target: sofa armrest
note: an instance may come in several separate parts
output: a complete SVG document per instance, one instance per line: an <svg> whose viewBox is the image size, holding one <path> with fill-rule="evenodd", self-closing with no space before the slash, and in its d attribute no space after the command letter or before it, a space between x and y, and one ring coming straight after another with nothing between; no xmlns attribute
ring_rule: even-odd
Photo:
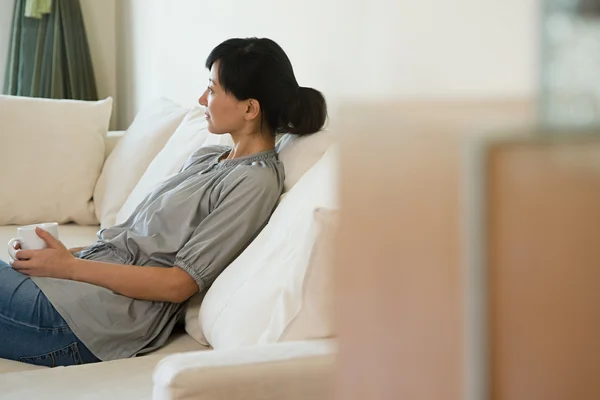
<svg viewBox="0 0 600 400"><path fill-rule="evenodd" d="M119 141L122 138L126 131L109 131L107 134L105 141L105 159L108 157Z"/></svg>
<svg viewBox="0 0 600 400"><path fill-rule="evenodd" d="M193 399L197 400L222 399L234 400L239 399L249 400L258 399L285 399L289 400L302 399L330 399L333 393L333 378L336 348L336 340L331 339L281 343L248 347L230 350L216 350L176 354L163 359L155 369L153 379L154 383L153 400Z"/></svg>

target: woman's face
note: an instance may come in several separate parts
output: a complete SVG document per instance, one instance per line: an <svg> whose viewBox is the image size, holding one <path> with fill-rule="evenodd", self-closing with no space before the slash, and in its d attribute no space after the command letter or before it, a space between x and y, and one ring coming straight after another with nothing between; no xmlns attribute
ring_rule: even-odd
<svg viewBox="0 0 600 400"><path fill-rule="evenodd" d="M232 133L240 130L244 127L245 121L244 116L246 112L247 106L246 102L240 101L231 94L226 92L221 86L218 79L218 61L213 64L211 69L208 87L199 99L199 103L206 108L206 113L205 117L208 122L208 129L210 133L217 134Z"/></svg>

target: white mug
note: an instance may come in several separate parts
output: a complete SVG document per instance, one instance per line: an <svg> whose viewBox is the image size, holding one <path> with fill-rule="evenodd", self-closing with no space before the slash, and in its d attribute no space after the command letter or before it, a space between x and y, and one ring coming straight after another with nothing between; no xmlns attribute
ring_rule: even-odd
<svg viewBox="0 0 600 400"><path fill-rule="evenodd" d="M8 250L10 257L14 260L16 260L16 251L13 246L16 242L20 244L21 249L26 250L37 250L47 248L47 244L35 232L36 226L50 233L53 237L57 239L59 238L58 231L58 223L54 222L50 222L48 223L44 223L25 226L17 228L17 237L12 239L8 243Z"/></svg>

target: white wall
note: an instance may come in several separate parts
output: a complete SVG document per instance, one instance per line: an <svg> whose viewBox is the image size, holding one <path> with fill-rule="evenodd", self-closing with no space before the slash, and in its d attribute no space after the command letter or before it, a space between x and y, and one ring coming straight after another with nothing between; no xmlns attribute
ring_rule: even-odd
<svg viewBox="0 0 600 400"><path fill-rule="evenodd" d="M99 99L105 98L111 96L115 99L111 121L111 127L115 128L118 117L119 105L117 95L117 65L116 0L80 0L85 27L91 54L92 60L97 86Z"/></svg>
<svg viewBox="0 0 600 400"><path fill-rule="evenodd" d="M205 58L213 47L229 37L266 36L278 41L292 59L300 85L315 87L325 92L332 107L349 98L459 98L532 96L536 81L537 15L538 0L418 0L306 0L300 1L262 0L247 1L233 0L122 0L117 3L120 14L119 51L119 99L122 103L120 123L125 125L146 101L159 96L167 96L185 105L194 103L206 85L207 73L203 66Z"/></svg>
<svg viewBox="0 0 600 400"><path fill-rule="evenodd" d="M14 4L14 0L0 0L0 92L2 91L4 82L5 70L7 61L8 49L9 51L10 34Z"/></svg>
<svg viewBox="0 0 600 400"><path fill-rule="evenodd" d="M124 130L131 122L135 114L143 104L145 100L151 100L165 94L153 88L158 87L158 81L166 78L154 72L158 62L164 61L157 57L159 51L157 41L157 32L164 30L164 25L158 26L157 11L158 0L118 0L117 5L117 78L117 87L119 108L117 126Z"/></svg>

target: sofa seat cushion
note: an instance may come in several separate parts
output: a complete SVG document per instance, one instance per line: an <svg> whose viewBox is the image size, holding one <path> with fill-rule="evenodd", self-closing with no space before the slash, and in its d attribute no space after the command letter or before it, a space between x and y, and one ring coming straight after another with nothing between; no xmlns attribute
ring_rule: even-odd
<svg viewBox="0 0 600 400"><path fill-rule="evenodd" d="M32 365L16 361L8 360L0 358L0 375L8 373L28 371L38 370L43 369L47 369L47 367L41 366ZM2 391L2 387L0 385L0 392Z"/></svg>
<svg viewBox="0 0 600 400"><path fill-rule="evenodd" d="M159 349L140 357L159 355L165 355L195 351L209 350L212 348L208 345L203 345L199 343L193 338L185 332L183 326L177 326L164 346Z"/></svg>
<svg viewBox="0 0 600 400"><path fill-rule="evenodd" d="M157 363L167 355L154 355L136 358L76 366L66 367L48 368L30 371L7 373L0 375L0 392L3 400L43 398L47 400L62 400L66 398L79 399L151 399L153 390L152 375Z"/></svg>
<svg viewBox="0 0 600 400"><path fill-rule="evenodd" d="M162 358L172 354L211 349L199 344L184 332L182 328L178 328L171 336L167 344L160 349L151 353L134 358L78 366L49 368L30 365L18 362L0 359L0 391L2 400L15 399L31 399L35 398L54 399L75 398L98 399L150 399L152 395L152 374L155 367Z"/></svg>
<svg viewBox="0 0 600 400"><path fill-rule="evenodd" d="M73 224L64 224L59 226L59 233L60 239L68 248L85 246L93 244L97 240L96 233L100 228L97 226L84 226ZM7 245L9 240L17 235L17 225L5 225L0 227L0 260L8 262L9 258L8 254Z"/></svg>

